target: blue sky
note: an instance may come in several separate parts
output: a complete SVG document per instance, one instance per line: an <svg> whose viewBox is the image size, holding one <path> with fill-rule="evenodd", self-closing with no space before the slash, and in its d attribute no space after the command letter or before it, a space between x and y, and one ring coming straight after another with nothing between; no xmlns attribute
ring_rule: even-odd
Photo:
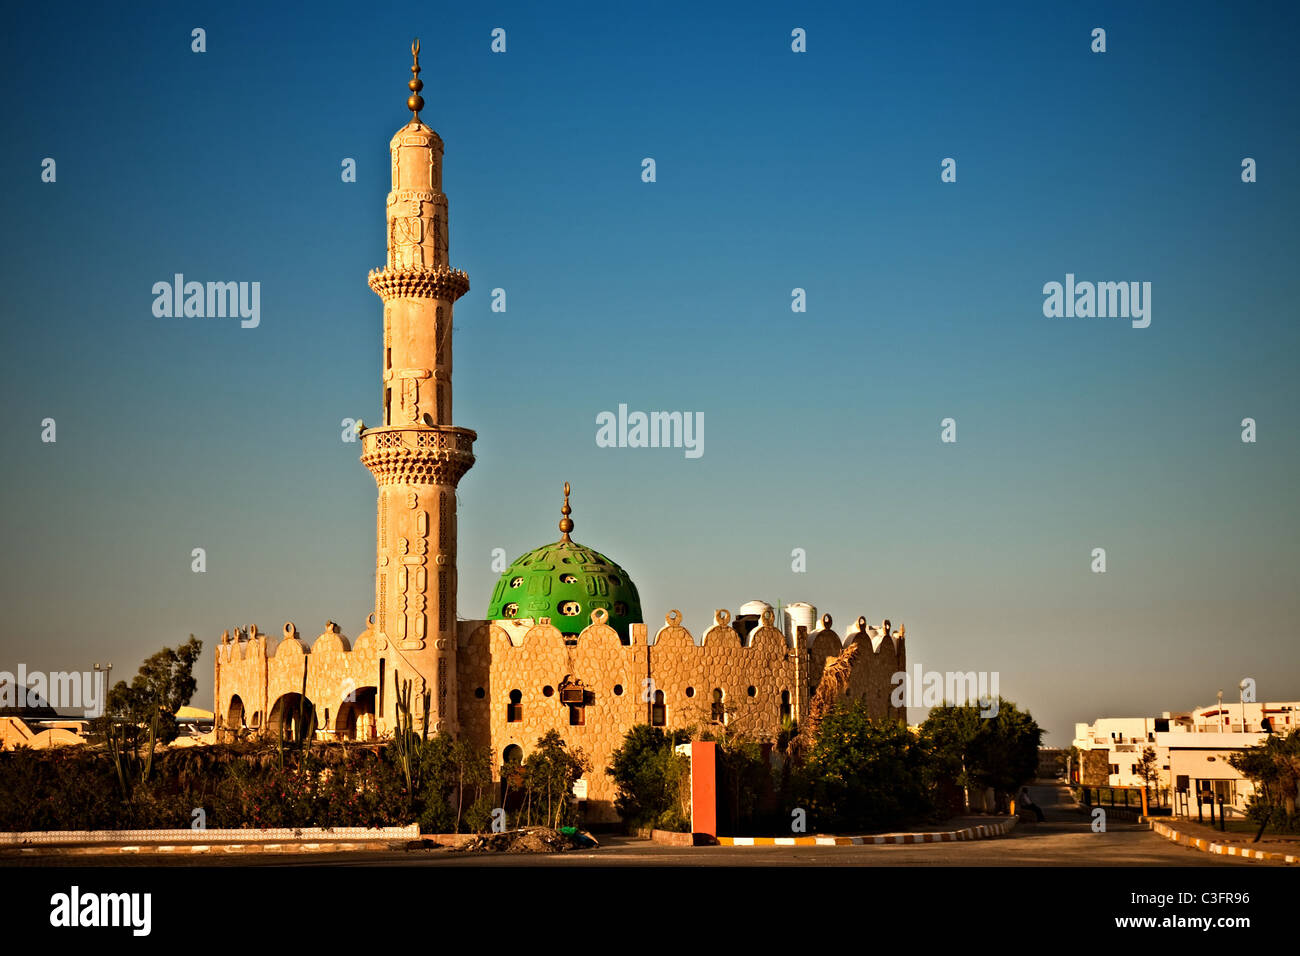
<svg viewBox="0 0 1300 956"><path fill-rule="evenodd" d="M492 591L492 549L514 556L555 538L562 481L573 482L575 538L618 560L638 583L652 630L675 607L698 634L715 609L754 599L811 602L844 625L859 615L907 623L909 660L931 670L998 670L1002 694L1030 708L1061 746L1077 720L1194 707L1251 675L1266 699L1300 699L1297 475L1298 118L1294 5L1038 5L734 5L417 7L377 12L356 5L154 4L13 9L3 57L7 107L0 121L4 376L0 669L79 669L110 658L124 677L159 646L253 622L273 634L289 619L311 637L331 618L355 637L373 603L374 481L340 437L342 418L379 419L381 309L364 276L383 261L388 138L405 121L410 37L421 36L426 119L445 139L452 264L469 272L473 289L456 305L456 422L479 431L476 466L460 484L460 614L483 614ZM1044 318L1042 286L1069 273L1083 280L1152 282L1152 322ZM192 279L261 282L261 321L154 318L152 285L179 272ZM618 407L703 413L706 451L597 448L595 416ZM195 704L211 706L211 653L203 655ZM1258 183L1241 182L1242 157L1258 161ZM957 183L939 182L944 157L957 159ZM944 417L957 419L957 443L939 442ZM489 51L492 28L507 30L507 53ZM207 573L190 572L193 547L207 549ZM1092 28L1107 29L1107 52L1090 52ZM192 28L207 30L207 53L191 53ZM808 53L790 52L793 28L806 29ZM1242 418L1257 420L1258 442L1240 441ZM1107 573L1090 572L1094 547L1107 549ZM791 549L807 549L807 572L791 572ZM57 420L57 443L39 441L45 417ZM340 181L344 157L357 160L357 183ZM42 158L57 160L57 182L41 182ZM506 289L507 312L491 312L491 289ZM806 289L807 313L790 311L793 288ZM641 182L642 158L655 158L657 182Z"/></svg>

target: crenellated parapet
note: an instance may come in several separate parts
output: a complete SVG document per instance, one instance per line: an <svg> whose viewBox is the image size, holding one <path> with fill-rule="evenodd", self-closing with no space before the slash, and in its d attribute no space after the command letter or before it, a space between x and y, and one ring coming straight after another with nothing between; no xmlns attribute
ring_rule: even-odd
<svg viewBox="0 0 1300 956"><path fill-rule="evenodd" d="M224 632L215 657L215 702L219 735L226 740L248 735L274 735L302 713L314 713L318 737L325 739L359 739L368 739L382 734L386 726L376 718L385 642L374 632L372 614L365 630L354 643L330 620L309 647L292 621L285 624L278 640L273 641L250 625L246 641Z"/></svg>

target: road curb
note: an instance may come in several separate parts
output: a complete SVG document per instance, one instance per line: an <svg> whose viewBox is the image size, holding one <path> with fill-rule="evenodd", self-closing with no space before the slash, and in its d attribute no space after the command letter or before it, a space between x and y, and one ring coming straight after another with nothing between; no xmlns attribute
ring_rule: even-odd
<svg viewBox="0 0 1300 956"><path fill-rule="evenodd" d="M1291 864L1300 863L1300 855L1257 850L1231 843L1222 843L1184 834L1171 825L1146 818L1152 830L1166 839L1207 853Z"/></svg>
<svg viewBox="0 0 1300 956"><path fill-rule="evenodd" d="M983 824L952 831L883 834L866 836L751 837L717 837L718 844L725 846L831 846L940 843L994 838L1004 835L1014 828L1016 821L1014 817L990 824Z"/></svg>
<svg viewBox="0 0 1300 956"><path fill-rule="evenodd" d="M169 856L202 855L260 855L362 851L385 851L394 849L394 844L387 842L327 841L322 842L173 844L128 844L113 846L74 846L44 845L37 847L12 847L0 848L0 860L6 857L57 856L164 855Z"/></svg>
<svg viewBox="0 0 1300 956"><path fill-rule="evenodd" d="M40 846L108 844L172 844L180 846L195 844L314 841L323 844L336 841L352 842L382 840L413 840L421 837L418 823L405 826L386 827L288 828L155 829L0 832L0 848Z"/></svg>

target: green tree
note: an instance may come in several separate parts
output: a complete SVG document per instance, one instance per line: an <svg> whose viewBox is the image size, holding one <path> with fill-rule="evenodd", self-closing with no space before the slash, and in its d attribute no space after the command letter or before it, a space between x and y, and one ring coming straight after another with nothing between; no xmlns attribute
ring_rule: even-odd
<svg viewBox="0 0 1300 956"><path fill-rule="evenodd" d="M1145 746L1140 759L1135 765L1135 772L1143 782L1144 790L1150 793L1152 780L1159 782L1159 762L1154 746Z"/></svg>
<svg viewBox="0 0 1300 956"><path fill-rule="evenodd" d="M959 787L963 795L969 787L990 788L1003 797L1013 794L1036 777L1042 731L1027 711L1022 711L1012 702L999 697L996 715L986 717L979 706L945 704L933 709L920 730L931 751L930 782L950 812L956 809L954 791Z"/></svg>
<svg viewBox="0 0 1300 956"><path fill-rule="evenodd" d="M1012 702L999 697L997 715L981 719L981 726L971 745L971 759L973 763L975 780L978 785L991 788L997 793L1005 797L1015 794L1021 787L1035 779L1038 769L1039 753L1043 732L1027 711L1022 711Z"/></svg>
<svg viewBox="0 0 1300 956"><path fill-rule="evenodd" d="M1288 736L1270 735L1259 747L1252 747L1229 757L1229 764L1252 781L1256 791L1248 803L1247 814L1249 818L1260 824L1260 833L1270 824L1279 832L1300 832L1300 814L1296 811L1300 798L1300 729L1293 729Z"/></svg>
<svg viewBox="0 0 1300 956"><path fill-rule="evenodd" d="M981 722L979 707L958 705L944 704L932 709L919 730L931 755L927 770L927 782L934 791L937 804L949 813L965 812L969 810L969 790L976 785L970 762L972 744L980 730Z"/></svg>
<svg viewBox="0 0 1300 956"><path fill-rule="evenodd" d="M639 723L627 732L621 746L612 753L610 765L605 770L616 786L615 808L629 828L645 827L685 831L690 826L681 807L682 783L689 771L689 760L675 752L675 745L689 741L689 735L683 730L666 731Z"/></svg>
<svg viewBox="0 0 1300 956"><path fill-rule="evenodd" d="M108 693L106 715L133 726L140 732L126 734L129 746L138 747L143 732L156 723L157 742L168 743L177 736L178 730L175 715L180 708L189 704L197 688L193 667L201 652L202 643L191 634L188 641L174 649L165 647L145 660L130 685L120 680Z"/></svg>
<svg viewBox="0 0 1300 956"><path fill-rule="evenodd" d="M532 819L535 799L539 814L544 809L543 821L546 826L557 827L572 814L571 792L574 783L590 769L590 762L580 749L570 750L557 731L553 729L538 739L536 748L523 763L524 786L526 790L525 811L529 824Z"/></svg>
<svg viewBox="0 0 1300 956"><path fill-rule="evenodd" d="M842 702L824 716L806 760L796 771L795 796L809 812L810 823L823 830L869 829L896 825L932 816L933 808L927 793L925 774L929 754L924 740L910 733L901 720L871 718L865 698Z"/></svg>

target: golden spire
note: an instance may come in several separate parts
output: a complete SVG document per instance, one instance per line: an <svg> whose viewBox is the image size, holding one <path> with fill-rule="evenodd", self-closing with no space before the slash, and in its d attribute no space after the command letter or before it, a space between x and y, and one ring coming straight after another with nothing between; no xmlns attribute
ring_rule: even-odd
<svg viewBox="0 0 1300 956"><path fill-rule="evenodd" d="M567 480L564 485L564 503L561 510L564 516L559 523L559 528L562 533L561 542L571 542L570 533L574 528L574 522L568 517L572 512L569 502L570 486Z"/></svg>
<svg viewBox="0 0 1300 956"><path fill-rule="evenodd" d="M413 60L413 64L411 68L412 78L408 83L408 88L413 92L407 101L407 105L414 115L414 120L419 123L419 112L425 105L424 100L419 94L423 87L423 83L419 78L420 69L419 60L420 43L418 37L412 41L411 49Z"/></svg>

